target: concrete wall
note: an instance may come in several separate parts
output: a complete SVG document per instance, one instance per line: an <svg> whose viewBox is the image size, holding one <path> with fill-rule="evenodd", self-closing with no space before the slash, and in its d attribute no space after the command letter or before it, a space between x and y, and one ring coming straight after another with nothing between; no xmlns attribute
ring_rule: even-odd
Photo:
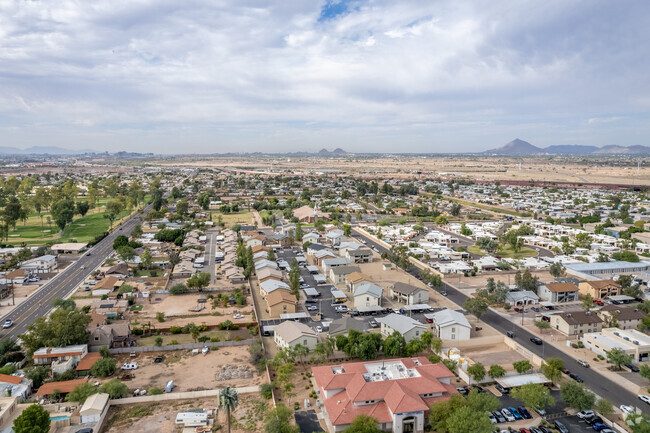
<svg viewBox="0 0 650 433"><path fill-rule="evenodd" d="M255 343L258 339L246 339L248 340L234 341L212 342L180 344L176 345L156 346L151 346L133 347L109 349L110 354L120 354L133 352L140 353L145 352L168 351L183 350L196 349L200 349L205 346L210 347L227 347L249 345Z"/></svg>

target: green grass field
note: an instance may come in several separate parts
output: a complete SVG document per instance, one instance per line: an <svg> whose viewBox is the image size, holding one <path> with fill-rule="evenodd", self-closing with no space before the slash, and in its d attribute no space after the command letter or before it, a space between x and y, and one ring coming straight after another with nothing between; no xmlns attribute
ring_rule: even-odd
<svg viewBox="0 0 650 433"><path fill-rule="evenodd" d="M212 211L212 221L217 223L219 215L227 228L237 224L243 224L247 225L254 224L253 221L252 212L246 211L235 213L224 214L224 213Z"/></svg>
<svg viewBox="0 0 650 433"><path fill-rule="evenodd" d="M498 250L495 254L503 258L521 259L528 257L534 257L538 254L535 250L526 247L522 247L516 254L509 245ZM478 246L474 245L468 247L468 251L472 253L482 255L486 255L485 251L480 250Z"/></svg>

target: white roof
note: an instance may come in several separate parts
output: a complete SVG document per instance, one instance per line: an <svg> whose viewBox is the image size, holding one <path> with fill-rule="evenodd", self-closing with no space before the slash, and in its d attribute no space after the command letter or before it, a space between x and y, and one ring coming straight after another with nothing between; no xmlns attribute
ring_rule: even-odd
<svg viewBox="0 0 650 433"><path fill-rule="evenodd" d="M264 292L269 293L275 290L279 289L283 289L290 290L290 286L286 283L281 281L278 281L273 279L269 279L260 283L260 286Z"/></svg>
<svg viewBox="0 0 650 433"><path fill-rule="evenodd" d="M415 328L419 328L426 329L425 325L416 320L406 316L394 313L391 313L385 317L376 319L378 320L376 321L384 324L395 331L403 335L408 332Z"/></svg>
<svg viewBox="0 0 650 433"><path fill-rule="evenodd" d="M510 376L506 376L496 379L496 382L505 388L511 388L528 384L543 384L551 382L543 374L539 373L531 373L533 374L516 375Z"/></svg>
<svg viewBox="0 0 650 433"><path fill-rule="evenodd" d="M109 399L109 394L105 393L99 393L91 395L87 398L80 410L80 415L88 415L101 414L108 403Z"/></svg>
<svg viewBox="0 0 650 433"><path fill-rule="evenodd" d="M373 283L365 283L355 288L354 292L354 296L359 296L363 295L368 294L377 298L381 298L383 292L383 288Z"/></svg>
<svg viewBox="0 0 650 433"><path fill-rule="evenodd" d="M431 314L432 318L437 325L441 327L444 327L452 325L458 325L466 327L471 329L471 326L465 315L457 311L449 309L445 309Z"/></svg>

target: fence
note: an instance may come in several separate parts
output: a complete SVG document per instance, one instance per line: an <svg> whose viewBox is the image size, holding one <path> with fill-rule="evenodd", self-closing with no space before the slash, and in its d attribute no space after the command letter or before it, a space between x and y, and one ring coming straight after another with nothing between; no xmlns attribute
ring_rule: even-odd
<svg viewBox="0 0 650 433"><path fill-rule="evenodd" d="M197 391L179 392L166 393L155 395L149 395L134 397L130 397L110 400L110 406L116 406L134 404L147 403L164 401L198 399L200 398L215 397L219 395L221 388L216 389L204 390ZM234 388L239 394L259 392L259 386L251 386L245 387Z"/></svg>
<svg viewBox="0 0 650 433"><path fill-rule="evenodd" d="M248 340L234 341L213 342L197 343L191 343L174 345L156 346L145 346L137 347L117 348L109 349L110 354L121 354L134 352L139 353L146 352L169 351L192 349L200 349L206 346L209 347L228 347L249 345L259 341L256 339L246 339Z"/></svg>

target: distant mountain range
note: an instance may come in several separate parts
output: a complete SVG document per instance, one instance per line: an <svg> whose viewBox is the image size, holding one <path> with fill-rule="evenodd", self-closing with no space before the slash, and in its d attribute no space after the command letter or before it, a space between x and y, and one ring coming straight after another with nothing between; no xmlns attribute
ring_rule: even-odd
<svg viewBox="0 0 650 433"><path fill-rule="evenodd" d="M332 151L326 150L328 149L322 148L318 153L318 155L323 156L332 156L345 155L349 153L340 148L337 148Z"/></svg>
<svg viewBox="0 0 650 433"><path fill-rule="evenodd" d="M501 147L485 151L484 154L508 155L539 155L544 154L567 155L650 155L650 147L641 145L627 146L610 145L601 147L582 145L555 145L544 148L537 147L523 140L517 138Z"/></svg>
<svg viewBox="0 0 650 433"><path fill-rule="evenodd" d="M76 155L88 153L97 153L97 151L88 149L76 150L67 149L54 146L35 146L24 149L14 148L16 147L6 147L0 146L0 155L16 155L20 156L33 155Z"/></svg>

